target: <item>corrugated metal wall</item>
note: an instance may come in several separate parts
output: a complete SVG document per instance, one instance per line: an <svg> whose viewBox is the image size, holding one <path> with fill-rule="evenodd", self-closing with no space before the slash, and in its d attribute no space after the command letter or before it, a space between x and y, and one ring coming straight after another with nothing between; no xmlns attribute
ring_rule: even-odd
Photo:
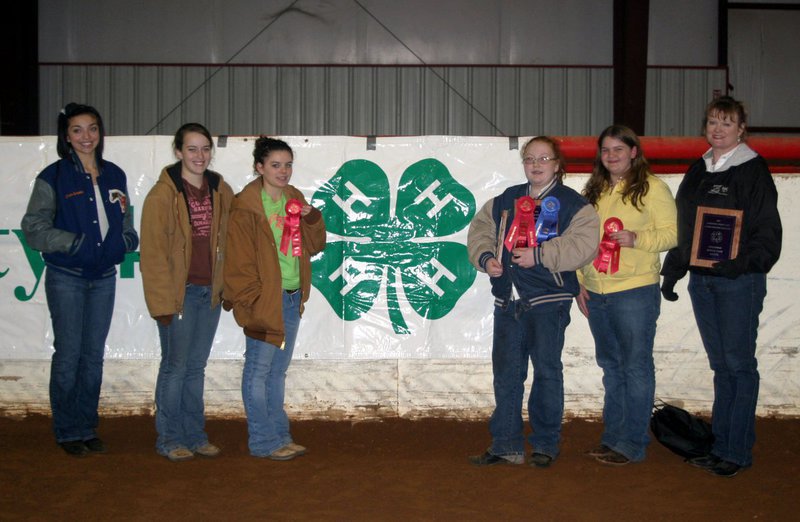
<svg viewBox="0 0 800 522"><path fill-rule="evenodd" d="M702 121L706 107L713 97L716 90L720 94L726 94L727 72L725 68L649 68L647 75L646 110L645 121L645 135L658 136L699 136L702 129Z"/></svg>
<svg viewBox="0 0 800 522"><path fill-rule="evenodd" d="M567 135L595 135L613 121L613 73L611 67L485 67L299 66L229 66L40 65L40 133L55 134L56 114L67 102L78 101L94 105L103 114L108 135L172 134L183 122L198 121L207 125L213 134L244 135L409 135L520 136L540 134ZM651 69L648 73L646 129L648 135L696 135L702 110L714 89L725 89L724 69Z"/></svg>

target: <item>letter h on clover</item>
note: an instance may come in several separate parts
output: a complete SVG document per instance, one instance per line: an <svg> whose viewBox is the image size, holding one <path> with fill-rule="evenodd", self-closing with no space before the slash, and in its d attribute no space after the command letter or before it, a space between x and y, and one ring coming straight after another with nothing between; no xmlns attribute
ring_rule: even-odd
<svg viewBox="0 0 800 522"><path fill-rule="evenodd" d="M346 161L331 179L315 192L311 203L324 214L327 231L339 237L327 243L326 249L313 259L313 284L324 296L336 314L346 321L357 320L372 309L385 279L388 311L394 333L410 334L400 303L404 298L416 314L424 318L434 320L446 316L474 281L477 271L469 264L466 245L447 239L468 226L475 212L475 199L468 189L456 181L442 162L429 158L413 164L404 171L398 183L394 211L388 176L378 165L368 160Z"/></svg>

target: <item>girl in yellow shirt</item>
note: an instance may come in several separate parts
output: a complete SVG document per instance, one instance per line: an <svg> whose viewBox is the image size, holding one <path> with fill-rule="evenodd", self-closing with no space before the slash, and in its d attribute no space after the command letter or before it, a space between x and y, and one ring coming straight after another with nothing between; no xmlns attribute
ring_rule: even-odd
<svg viewBox="0 0 800 522"><path fill-rule="evenodd" d="M582 193L599 213L602 238L597 258L578 272L581 288L577 298L579 309L587 317L595 342L597 363L603 370L603 382L605 390L603 415L604 429L600 445L585 453L604 464L620 465L643 460L649 440L648 430L655 392L655 372L653 358L653 346L661 296L659 289L660 253L677 245L676 206L668 186L650 172L638 138L632 130L622 125L611 125L600 134L593 172Z"/></svg>

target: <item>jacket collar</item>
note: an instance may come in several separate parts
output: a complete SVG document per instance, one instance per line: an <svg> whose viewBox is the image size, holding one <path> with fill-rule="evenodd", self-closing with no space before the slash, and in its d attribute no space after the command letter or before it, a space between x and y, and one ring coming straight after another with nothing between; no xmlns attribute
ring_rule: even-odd
<svg viewBox="0 0 800 522"><path fill-rule="evenodd" d="M180 161L165 168L167 174L175 186L176 190L182 193L183 191L183 181L181 177L181 166ZM218 173L210 170L205 170L204 175L208 182L209 188L212 192L218 190L221 177Z"/></svg>
<svg viewBox="0 0 800 522"><path fill-rule="evenodd" d="M541 200L549 194L559 183L557 177L554 177L548 185L542 190L537 194L533 194L531 191L533 190L529 183L529 195L535 199Z"/></svg>
<svg viewBox="0 0 800 522"><path fill-rule="evenodd" d="M732 167L740 165L756 157L757 153L750 148L746 143L740 143L736 148L721 157L718 161L716 165L712 165L713 155L713 150L709 149L702 157L706 165L707 171L712 172L720 172L728 170Z"/></svg>
<svg viewBox="0 0 800 522"><path fill-rule="evenodd" d="M248 183L236 197L236 203L237 207L255 212L263 215L263 209L261 195L263 184L260 176ZM288 185L285 190L285 194L288 199L301 197L302 193L292 185Z"/></svg>

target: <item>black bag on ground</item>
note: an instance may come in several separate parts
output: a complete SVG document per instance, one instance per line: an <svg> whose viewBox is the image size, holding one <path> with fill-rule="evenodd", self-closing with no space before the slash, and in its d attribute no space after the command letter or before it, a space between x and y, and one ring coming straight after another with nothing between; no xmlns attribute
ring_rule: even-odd
<svg viewBox="0 0 800 522"><path fill-rule="evenodd" d="M681 408L659 401L655 406L650 423L651 430L656 439L667 448L686 459L708 455L712 448L714 438L710 423L692 414Z"/></svg>

